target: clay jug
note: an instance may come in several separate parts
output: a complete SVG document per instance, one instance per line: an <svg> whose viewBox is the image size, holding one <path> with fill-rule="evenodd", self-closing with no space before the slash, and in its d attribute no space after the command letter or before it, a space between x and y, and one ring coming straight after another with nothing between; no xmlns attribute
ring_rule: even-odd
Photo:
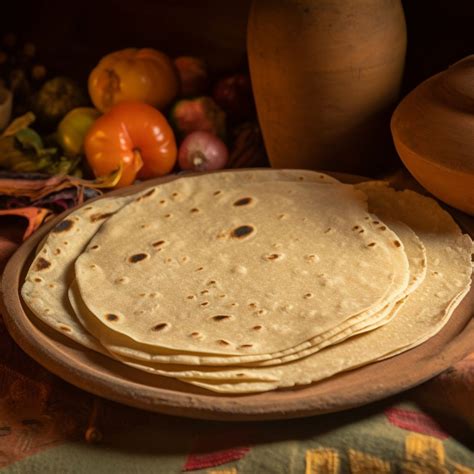
<svg viewBox="0 0 474 474"><path fill-rule="evenodd" d="M399 93L404 66L406 47L406 25L401 0L254 0L250 10L247 35L249 63L258 114L267 151L272 166L279 168L300 168L365 173L373 171L383 160L383 154L390 145L389 120Z"/></svg>
<svg viewBox="0 0 474 474"><path fill-rule="evenodd" d="M420 84L401 101L392 116L391 127L394 143L400 157L410 172L423 187L434 195L448 204L474 216L474 54L461 60Z"/></svg>

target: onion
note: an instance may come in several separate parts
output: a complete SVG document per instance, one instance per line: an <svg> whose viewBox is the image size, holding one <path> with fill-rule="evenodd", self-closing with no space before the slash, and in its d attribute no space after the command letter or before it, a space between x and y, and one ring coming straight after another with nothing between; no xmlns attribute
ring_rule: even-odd
<svg viewBox="0 0 474 474"><path fill-rule="evenodd" d="M205 131L197 131L188 135L183 141L179 149L178 158L179 164L182 170L209 171L224 168L228 159L228 151L226 146L217 136Z"/></svg>
<svg viewBox="0 0 474 474"><path fill-rule="evenodd" d="M251 82L249 76L245 74L238 74L222 79L214 86L213 97L215 101L226 113L230 121L237 123L254 118L255 114L255 105L252 90Z"/></svg>

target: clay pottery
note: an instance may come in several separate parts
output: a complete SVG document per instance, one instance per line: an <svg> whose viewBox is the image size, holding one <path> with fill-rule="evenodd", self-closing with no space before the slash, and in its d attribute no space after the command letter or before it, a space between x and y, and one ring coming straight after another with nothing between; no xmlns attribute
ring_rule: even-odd
<svg viewBox="0 0 474 474"><path fill-rule="evenodd" d="M392 118L391 127L393 138L397 151L407 168L421 185L444 202L474 216L474 55L463 59L444 71L425 81L404 98L395 111Z"/></svg>
<svg viewBox="0 0 474 474"><path fill-rule="evenodd" d="M250 11L247 38L250 71L257 107L258 115L270 161L273 167L320 169L360 173L373 171L374 167L383 160L382 150L390 143L389 119L398 95L403 72L406 48L406 29L404 13L399 0L254 0Z"/></svg>

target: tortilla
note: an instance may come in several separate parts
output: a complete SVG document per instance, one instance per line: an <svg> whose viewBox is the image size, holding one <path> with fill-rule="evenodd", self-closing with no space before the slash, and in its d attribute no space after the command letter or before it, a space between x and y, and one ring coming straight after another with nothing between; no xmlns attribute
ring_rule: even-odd
<svg viewBox="0 0 474 474"><path fill-rule="evenodd" d="M93 315L111 330L156 348L226 356L265 355L298 347L309 339L341 325L351 317L363 312L369 316L400 297L408 285L408 261L399 238L379 220L365 211L364 195L345 185L295 184L282 182L238 184L224 190L217 181L206 179L207 175L172 182L150 190L120 210L102 226L75 263L76 280L81 299Z"/></svg>
<svg viewBox="0 0 474 474"><path fill-rule="evenodd" d="M362 319L358 317L352 318L348 324L326 332L322 335L311 340L311 346L295 353L286 354L285 352L272 354L270 359L256 360L248 356L240 359L229 357L224 359L210 355L176 354L171 357L161 354L155 354L150 362L149 354L145 349L153 351L153 347L149 348L141 346L128 337L123 336L121 340L117 340L117 334L110 331L96 319L92 317L80 300L80 296L71 291L69 298L74 300L73 306L82 325L90 332L94 334L100 334L102 342L110 352L112 356L131 366L150 372L160 373L164 368L163 364L170 363L178 363L192 365L227 365L238 364L242 366L261 366L282 364L298 358L305 357L329 345L340 342L353 335L377 328L387 323L395 317L399 310L404 297L416 289L424 279L426 272L426 253L423 245L414 232L407 226L399 222L392 222L394 227L406 250L409 263L410 282L400 302L389 305L381 311L368 318ZM107 343L108 339L115 339L114 344Z"/></svg>

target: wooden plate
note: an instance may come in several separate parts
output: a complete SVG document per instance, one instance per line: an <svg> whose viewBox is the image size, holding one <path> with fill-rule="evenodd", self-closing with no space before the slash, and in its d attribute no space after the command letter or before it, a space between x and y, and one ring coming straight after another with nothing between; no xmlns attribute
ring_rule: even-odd
<svg viewBox="0 0 474 474"><path fill-rule="evenodd" d="M243 421L294 418L343 410L378 400L408 389L433 377L464 357L473 350L474 330L474 290L470 291L442 331L422 345L390 359L335 376L329 379L306 386L257 394L234 396L219 395L169 378L154 376L126 366L93 351L85 349L48 327L34 316L22 302L19 293L25 275L34 256L36 248L46 234L68 211L44 226L22 245L10 260L5 270L2 283L3 297L2 313L8 329L15 340L29 355L52 372L74 385L100 396L132 406L152 411L175 415L205 419ZM118 196L138 191L154 184L167 182L177 177L167 177L108 194ZM474 235L474 220L463 216L464 229ZM343 180L354 182L358 178L345 176Z"/></svg>

